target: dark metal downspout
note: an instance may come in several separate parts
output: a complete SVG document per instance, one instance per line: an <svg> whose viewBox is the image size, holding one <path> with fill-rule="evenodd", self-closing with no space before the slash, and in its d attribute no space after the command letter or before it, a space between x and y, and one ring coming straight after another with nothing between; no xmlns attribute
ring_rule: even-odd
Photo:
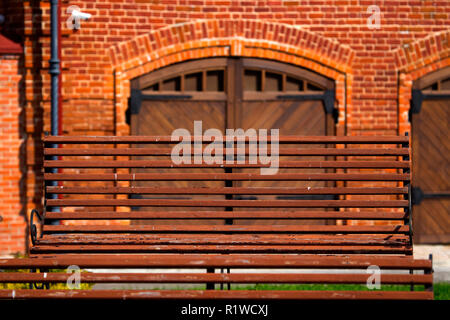
<svg viewBox="0 0 450 320"><path fill-rule="evenodd" d="M58 135L59 131L59 80L60 70L59 49L58 14L59 0L51 0L51 57L49 61L50 64L49 73L51 76L51 135Z"/></svg>
<svg viewBox="0 0 450 320"><path fill-rule="evenodd" d="M51 57L49 61L50 65L49 72L51 76L51 135L55 136L59 134L59 113L60 103L59 96L60 76L59 43L59 0L51 0L51 38ZM58 182L54 181L50 181L49 186L56 186ZM57 172L57 168L52 168L51 170L52 174ZM54 207L51 211L59 211L59 208ZM56 199L56 195L52 194L50 198ZM52 157L52 160L57 160L57 157ZM52 147L57 147L57 145L52 145Z"/></svg>
<svg viewBox="0 0 450 320"><path fill-rule="evenodd" d="M61 54L62 49L61 26L61 5L58 5L57 15L57 19L58 41L58 54L59 64L58 87L58 135L62 135L62 127L63 116L62 93L62 56L61 58L62 52Z"/></svg>

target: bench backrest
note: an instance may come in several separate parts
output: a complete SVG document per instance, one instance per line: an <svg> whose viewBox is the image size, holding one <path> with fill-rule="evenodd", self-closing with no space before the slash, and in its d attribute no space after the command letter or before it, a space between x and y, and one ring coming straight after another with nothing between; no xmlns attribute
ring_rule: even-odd
<svg viewBox="0 0 450 320"><path fill-rule="evenodd" d="M232 161L224 159L231 149L237 154L236 143L222 146L218 138L212 154L216 162L222 157L223 163L211 163L205 152L213 150L207 138L192 137L183 146L169 136L92 137L49 136L44 139L45 225L31 252L36 253L101 252L170 253L314 253L353 254L370 253L411 255L412 251L412 236L409 193L410 185L410 150L408 137L389 136L319 137L281 136L278 141L279 164L276 164L276 141L268 141L267 148L270 158L258 153L253 159L255 143L264 150L264 139L245 143L246 152ZM185 163L177 164L173 156L174 148L191 150L192 155L185 154ZM279 166L278 170L266 171L271 166Z"/></svg>

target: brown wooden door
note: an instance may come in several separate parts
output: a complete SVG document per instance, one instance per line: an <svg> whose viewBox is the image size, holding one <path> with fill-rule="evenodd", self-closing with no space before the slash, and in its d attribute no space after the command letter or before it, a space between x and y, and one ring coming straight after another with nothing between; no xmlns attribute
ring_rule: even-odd
<svg viewBox="0 0 450 320"><path fill-rule="evenodd" d="M309 71L292 66L258 59L224 58L216 58L189 62L162 69L132 81L132 89L139 94L139 105L132 110L131 121L132 135L170 135L175 128L186 128L193 134L193 122L200 119L203 123L203 130L214 128L220 129L225 135L225 128L280 129L280 135L322 135L333 134L334 121L330 112L324 106L324 92L334 92L334 82ZM171 182L159 183L167 187L247 186L246 183L226 182ZM239 199L247 196L213 196L196 195L182 198ZM280 182L258 182L256 186L276 186ZM210 223L234 223L231 221L217 220ZM315 182L307 186L322 186L322 182ZM139 169L134 172L151 172L151 169ZM212 172L224 172L225 169L208 169ZM134 185L145 186L149 183L141 182ZM298 182L295 186L304 186L306 183ZM229 210L232 208L215 208L215 210ZM164 196L164 198L181 198L174 196ZM272 224L277 221L265 221ZM158 169L161 173L167 170ZM187 223L181 221L171 223ZM231 172L239 172L235 169ZM167 221L159 222L165 224Z"/></svg>
<svg viewBox="0 0 450 320"><path fill-rule="evenodd" d="M414 102L412 111L413 175L412 185L413 189L413 221L415 241L419 243L450 243L450 129L450 95L446 89L450 89L450 78L445 77L441 80L436 81L431 84L427 83L424 89L416 89L415 95L420 97Z"/></svg>

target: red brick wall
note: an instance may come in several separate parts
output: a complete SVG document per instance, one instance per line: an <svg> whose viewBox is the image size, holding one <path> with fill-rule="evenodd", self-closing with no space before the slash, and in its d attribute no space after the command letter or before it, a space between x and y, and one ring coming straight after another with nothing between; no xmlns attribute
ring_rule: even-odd
<svg viewBox="0 0 450 320"><path fill-rule="evenodd" d="M175 0L81 0L73 2L62 0L63 115L64 134L127 134L129 129L124 120L130 78L172 63L189 59L217 55L243 55L269 58L301 65L331 77L337 81L337 95L340 113L338 134L398 134L410 129L405 114L408 110L411 82L419 76L448 64L450 53L450 1L324 0L295 1ZM48 74L50 17L48 1L24 1L4 0L0 12L7 12L4 32L12 38L21 40L25 48L24 66L20 71L24 79L24 125L27 135L27 210L40 205L42 193L40 139L44 130L49 131L49 107L50 79ZM75 4L93 16L91 20L81 22L81 29L75 32L66 28L67 6ZM366 23L370 15L366 11L370 5L379 5L381 12L381 29L370 30Z"/></svg>
<svg viewBox="0 0 450 320"><path fill-rule="evenodd" d="M26 218L24 209L22 205L24 178L22 170L24 168L22 161L24 157L22 145L23 141L20 122L21 116L19 97L19 86L21 77L19 74L19 60L17 56L0 55L0 197L0 255L7 253L24 252L26 248Z"/></svg>

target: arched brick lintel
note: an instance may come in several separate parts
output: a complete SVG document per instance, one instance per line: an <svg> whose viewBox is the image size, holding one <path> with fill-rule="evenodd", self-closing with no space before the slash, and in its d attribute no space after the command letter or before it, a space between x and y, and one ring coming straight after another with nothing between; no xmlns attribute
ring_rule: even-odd
<svg viewBox="0 0 450 320"><path fill-rule="evenodd" d="M129 134L129 129L125 122L125 112L130 89L129 80L141 75L175 63L196 59L223 56L238 56L263 58L297 65L311 70L335 80L336 84L336 97L340 114L338 127L342 127L345 120L345 108L348 93L345 89L346 82L351 81L351 67L354 53L349 47L332 40L294 26L283 24L245 20L228 20L214 21L209 20L184 23L169 26L115 45L110 48L111 63L115 71L116 85L115 95L116 101L116 134L121 135Z"/></svg>
<svg viewBox="0 0 450 320"><path fill-rule="evenodd" d="M443 31L434 33L424 38L411 43L396 50L395 55L396 62L399 73L399 133L403 135L411 130L411 126L409 119L410 102L413 82L418 79L428 74L443 68L450 66L450 29Z"/></svg>
<svg viewBox="0 0 450 320"><path fill-rule="evenodd" d="M354 55L350 47L341 44L337 41L291 25L240 19L241 20L201 20L179 24L171 25L117 44L110 48L112 63L118 70L125 71L156 60L197 47L224 47L230 47L229 55L239 55L247 48L262 48L285 52L317 62L343 72L348 71Z"/></svg>

